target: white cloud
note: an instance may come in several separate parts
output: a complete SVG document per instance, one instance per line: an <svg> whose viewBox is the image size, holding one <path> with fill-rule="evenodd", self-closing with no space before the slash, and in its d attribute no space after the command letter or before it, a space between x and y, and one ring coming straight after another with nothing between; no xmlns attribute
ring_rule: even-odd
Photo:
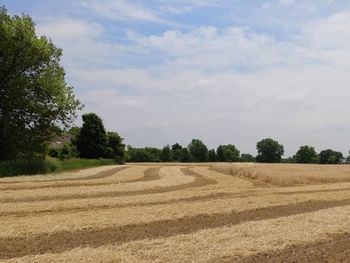
<svg viewBox="0 0 350 263"><path fill-rule="evenodd" d="M142 5L130 1L124 0L89 0L85 2L85 7L98 14L107 17L118 20L139 20L164 23L164 21L156 15L154 11L146 8Z"/></svg>
<svg viewBox="0 0 350 263"><path fill-rule="evenodd" d="M63 63L68 71L83 67L95 68L102 65L111 64L115 61L115 57L120 55L128 48L117 44L112 43L108 41L104 41L105 29L102 24L79 19L73 19L65 17L45 17L37 21L37 31L38 35L44 35L51 39L55 45L63 49Z"/></svg>
<svg viewBox="0 0 350 263"><path fill-rule="evenodd" d="M57 18L46 18L40 20L37 29L37 33L40 35L47 35L55 39L67 39L72 40L77 38L86 37L96 37L100 35L104 32L104 27L100 24L92 22L89 22L81 20L77 20L66 17L61 17Z"/></svg>
<svg viewBox="0 0 350 263"><path fill-rule="evenodd" d="M285 6L291 5L295 3L295 0L279 0L279 3L283 5L287 5Z"/></svg>
<svg viewBox="0 0 350 263"><path fill-rule="evenodd" d="M350 21L349 13L341 12L324 19L311 22L303 26L301 34L282 41L270 35L257 32L250 28L236 26L224 28L204 26L189 30L167 30L160 34L141 35L129 30L127 37L130 43L122 45L104 41L104 28L99 24L81 20L59 19L43 24L39 23L39 31L51 36L65 52L65 64L69 65L69 76L80 91L81 100L86 104L86 111L94 111L102 115L108 129L118 131L125 137L127 144L160 146L178 141L185 145L194 137L200 137L212 147L222 143L234 143L244 152L255 153L255 142L264 137L274 137L286 146L287 154L293 154L301 144L312 144L322 148L332 147L346 152L349 146L345 144L350 130L350 111L348 104L350 93L348 86L350 79L348 72L350 57L350 31L347 26ZM111 63L125 57L142 61L136 66L126 63L115 66ZM128 19L119 10L119 19ZM143 60L139 54L147 55Z"/></svg>
<svg viewBox="0 0 350 263"><path fill-rule="evenodd" d="M306 43L312 48L333 49L333 50L346 49L350 49L349 45L350 37L350 27L348 26L350 23L350 11L337 13L325 19L321 19L316 21L311 22L303 29L304 37L310 43Z"/></svg>

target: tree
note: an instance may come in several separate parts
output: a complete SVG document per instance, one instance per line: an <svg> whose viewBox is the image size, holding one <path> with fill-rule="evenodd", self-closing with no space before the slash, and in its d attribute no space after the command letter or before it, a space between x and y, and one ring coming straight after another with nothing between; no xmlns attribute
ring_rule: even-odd
<svg viewBox="0 0 350 263"><path fill-rule="evenodd" d="M179 143L174 143L176 144L172 145L171 151L172 161L180 161L180 155L182 147Z"/></svg>
<svg viewBox="0 0 350 263"><path fill-rule="evenodd" d="M123 139L118 133L114 132L108 132L107 135L107 148L105 157L107 158L111 158L115 159L118 163L124 163L125 161L125 144L123 144Z"/></svg>
<svg viewBox="0 0 350 263"><path fill-rule="evenodd" d="M130 162L160 162L160 160L161 150L156 148L149 147L141 148L134 148L130 146L128 146L127 153L127 161Z"/></svg>
<svg viewBox="0 0 350 263"><path fill-rule="evenodd" d="M229 144L230 145L220 145L217 149L217 155L218 161L223 162L232 162L239 161L240 153L238 149L233 145Z"/></svg>
<svg viewBox="0 0 350 263"><path fill-rule="evenodd" d="M201 140L197 139L193 139L189 145L188 146L189 151L192 157L193 157L193 161L198 162L204 162L208 161L208 150L206 146Z"/></svg>
<svg viewBox="0 0 350 263"><path fill-rule="evenodd" d="M170 162L171 160L171 150L169 145L165 146L164 146L161 152L161 156L160 157L162 162Z"/></svg>
<svg viewBox="0 0 350 263"><path fill-rule="evenodd" d="M257 162L274 163L282 162L281 161L281 159L284 153L284 147L277 142L272 139L268 138L266 138L257 143L257 148L258 154L256 158Z"/></svg>
<svg viewBox="0 0 350 263"><path fill-rule="evenodd" d="M254 156L253 156L250 154L248 154L242 153L240 159L241 162L254 162L256 161Z"/></svg>
<svg viewBox="0 0 350 263"><path fill-rule="evenodd" d="M208 161L211 162L217 162L217 156L215 150L216 149L211 149L210 151L209 149L208 156Z"/></svg>
<svg viewBox="0 0 350 263"><path fill-rule="evenodd" d="M76 140L76 144L80 157L85 158L91 159L98 158L106 156L107 141L107 137L105 129L102 121L100 117L93 113L92 113L82 115L83 124L79 134L78 135Z"/></svg>
<svg viewBox="0 0 350 263"><path fill-rule="evenodd" d="M349 155L346 159L346 163L349 164L350 164L350 150L348 153Z"/></svg>
<svg viewBox="0 0 350 263"><path fill-rule="evenodd" d="M190 153L188 149L187 148L183 148L180 150L180 154L179 158L180 162L190 162L194 159L193 158Z"/></svg>
<svg viewBox="0 0 350 263"><path fill-rule="evenodd" d="M64 70L59 64L62 53L61 49L56 48L52 42L43 36L37 37L35 31L35 25L31 18L26 15L10 17L4 7L0 7L0 134L0 160L24 158L28 159L45 156L47 143L52 139L59 125L68 127L76 117L75 111L81 108L80 102L74 98L73 88L67 85L64 78L65 74Z"/></svg>
<svg viewBox="0 0 350 263"><path fill-rule="evenodd" d="M82 128L75 126L74 126L70 128L67 133L68 134L72 137L73 140L77 137L80 132L80 129Z"/></svg>
<svg viewBox="0 0 350 263"><path fill-rule="evenodd" d="M334 151L330 149L328 149L320 152L319 159L319 163L322 164L338 164L342 162L344 158L342 153L340 152Z"/></svg>
<svg viewBox="0 0 350 263"><path fill-rule="evenodd" d="M317 154L314 148L314 147L309 146L305 145L306 146L301 146L294 157L295 162L298 163L317 163Z"/></svg>

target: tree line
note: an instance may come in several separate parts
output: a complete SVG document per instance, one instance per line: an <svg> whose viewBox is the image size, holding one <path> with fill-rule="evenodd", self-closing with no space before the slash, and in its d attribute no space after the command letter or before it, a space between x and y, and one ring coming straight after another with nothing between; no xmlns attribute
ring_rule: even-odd
<svg viewBox="0 0 350 263"><path fill-rule="evenodd" d="M127 147L126 156L126 161L131 162L249 162L272 163L293 163L316 164L339 164L345 162L350 163L350 156L345 159L342 153L330 149L324 150L319 153L315 151L314 147L310 146L302 146L293 157L283 159L284 151L284 146L269 137L258 142L256 146L258 154L255 156L245 153L241 154L237 147L232 144L224 145L220 145L215 149L209 149L200 139L193 139L187 147L184 147L178 143L173 144L172 146L168 145L165 146L161 149L152 147L136 148L129 146Z"/></svg>

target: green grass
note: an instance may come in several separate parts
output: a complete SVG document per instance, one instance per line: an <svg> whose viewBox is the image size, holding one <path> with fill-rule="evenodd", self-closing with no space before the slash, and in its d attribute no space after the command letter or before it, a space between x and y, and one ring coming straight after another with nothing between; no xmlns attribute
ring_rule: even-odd
<svg viewBox="0 0 350 263"><path fill-rule="evenodd" d="M44 160L25 160L3 161L0 162L0 177L9 177L13 176L26 175L45 174L55 172L61 172L69 170L74 170L93 167L105 165L114 165L116 164L115 160L107 159L73 159L61 160L54 158L50 157Z"/></svg>
<svg viewBox="0 0 350 263"><path fill-rule="evenodd" d="M115 165L117 161L110 159L69 159L61 161L56 160L54 160L59 162L58 171L63 171L79 169L80 169L99 166L106 165Z"/></svg>

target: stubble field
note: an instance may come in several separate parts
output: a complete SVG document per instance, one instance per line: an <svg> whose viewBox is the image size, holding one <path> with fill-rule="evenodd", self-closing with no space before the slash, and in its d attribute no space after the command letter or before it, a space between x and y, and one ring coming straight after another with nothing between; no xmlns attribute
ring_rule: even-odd
<svg viewBox="0 0 350 263"><path fill-rule="evenodd" d="M272 164L129 164L122 166L109 166L89 169L57 175L8 178L0 179L0 262L6 262L350 262L350 166L344 165L335 166Z"/></svg>

